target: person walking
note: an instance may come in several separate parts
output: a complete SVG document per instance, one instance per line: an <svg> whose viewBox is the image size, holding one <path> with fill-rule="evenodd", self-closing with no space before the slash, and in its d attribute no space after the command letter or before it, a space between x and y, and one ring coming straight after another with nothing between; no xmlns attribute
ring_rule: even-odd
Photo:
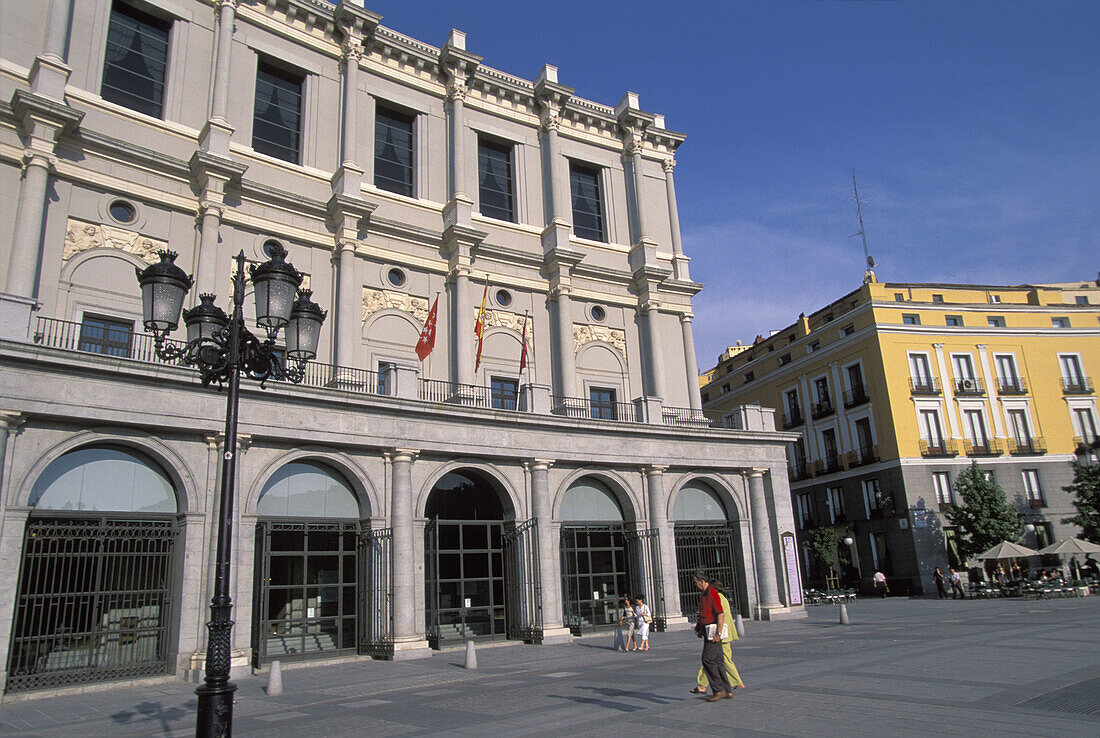
<svg viewBox="0 0 1100 738"><path fill-rule="evenodd" d="M619 625L625 638L623 650L628 651L636 650L636 646L634 638L635 634L636 615L631 597L628 595L623 598L623 609L619 621Z"/></svg>
<svg viewBox="0 0 1100 738"><path fill-rule="evenodd" d="M724 610L718 592L711 586L710 577L701 569L693 573L693 583L702 593L700 600L696 628L697 635L704 639L701 662L714 692L706 701L715 702L732 697L732 687L723 668L723 658L721 642L721 631L726 622L728 613Z"/></svg>
<svg viewBox="0 0 1100 738"><path fill-rule="evenodd" d="M933 575L933 579L937 590L939 599L944 599L947 597L947 593L945 585L945 578L939 567L936 567Z"/></svg>
<svg viewBox="0 0 1100 738"><path fill-rule="evenodd" d="M949 580L951 585L952 599L965 599L965 592L963 589L961 582L961 578L958 572L953 568L949 568Z"/></svg>
<svg viewBox="0 0 1100 738"><path fill-rule="evenodd" d="M873 579L875 591L879 593L881 598L885 598L888 592L888 588L885 575L880 571L875 571Z"/></svg>
<svg viewBox="0 0 1100 738"><path fill-rule="evenodd" d="M724 612L728 614L721 633L723 660L723 664L726 675L733 689L743 689L745 685L732 659L731 642L739 639L736 629L730 622L730 616L732 610L724 593L724 588L721 582L715 581L710 584L717 591ZM695 694L706 694L709 682L705 669L701 666L697 675L697 686L689 691Z"/></svg>
<svg viewBox="0 0 1100 738"><path fill-rule="evenodd" d="M649 651L649 633L652 622L652 616L650 608L645 603L644 596L639 595L636 600L636 604L634 610L636 618L635 626L638 642L638 650L643 651Z"/></svg>

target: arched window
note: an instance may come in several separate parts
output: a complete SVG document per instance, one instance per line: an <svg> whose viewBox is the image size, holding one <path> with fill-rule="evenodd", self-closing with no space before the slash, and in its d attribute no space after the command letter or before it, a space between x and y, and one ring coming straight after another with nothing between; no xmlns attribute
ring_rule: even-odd
<svg viewBox="0 0 1100 738"><path fill-rule="evenodd" d="M49 465L34 484L29 504L37 510L55 510L93 512L175 513L178 509L174 486L162 469L150 459L135 451L118 447L101 446L84 448L67 453Z"/></svg>
<svg viewBox="0 0 1100 738"><path fill-rule="evenodd" d="M261 516L277 517L357 519L361 516L357 499L347 482L324 466L310 462L293 462L285 465L275 472L264 487L257 505L257 514Z"/></svg>
<svg viewBox="0 0 1100 738"><path fill-rule="evenodd" d="M673 516L676 521L703 521L723 523L727 521L727 515L724 507L718 496L711 487L704 482L697 480L692 480L683 486L677 496L673 508Z"/></svg>
<svg viewBox="0 0 1100 738"><path fill-rule="evenodd" d="M583 477L572 484L565 494L562 503L559 517L561 521L607 522L623 522L623 515L617 500L608 486L594 477Z"/></svg>

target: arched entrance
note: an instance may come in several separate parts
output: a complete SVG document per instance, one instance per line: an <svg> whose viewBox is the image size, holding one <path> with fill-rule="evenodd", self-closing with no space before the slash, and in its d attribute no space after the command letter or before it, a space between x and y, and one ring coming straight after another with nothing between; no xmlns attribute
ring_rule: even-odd
<svg viewBox="0 0 1100 738"><path fill-rule="evenodd" d="M513 517L504 507L496 488L480 473L470 468L448 472L436 482L427 500L425 512L428 521L425 531L426 632L429 643L434 648L465 639L496 639L508 636L506 604L505 539L506 518Z"/></svg>
<svg viewBox="0 0 1100 738"><path fill-rule="evenodd" d="M312 461L288 463L277 470L264 486L257 504L256 561L252 638L253 660L256 666L275 659L290 660L332 656L358 652L357 615L360 605L360 510L356 496L344 478L326 466Z"/></svg>
<svg viewBox="0 0 1100 738"><path fill-rule="evenodd" d="M737 554L741 549L740 531L736 524L732 523L721 498L713 488L703 480L691 480L684 485L677 494L673 507L674 530L681 612L689 617L697 611L699 596L692 579L693 571L702 568L724 584L727 598L737 611L741 611L747 599L746 583L743 564Z"/></svg>
<svg viewBox="0 0 1100 738"><path fill-rule="evenodd" d="M34 484L29 503L33 509L26 526L8 668L7 692L17 692L172 673L174 630L178 601L178 507L175 487L162 468L143 454L125 447L95 446L71 451L50 464Z"/></svg>
<svg viewBox="0 0 1100 738"><path fill-rule="evenodd" d="M618 622L622 596L627 594L630 570L623 513L611 489L603 482L593 477L583 477L570 485L563 498L559 515L561 522L561 561L564 623L576 634L614 625Z"/></svg>

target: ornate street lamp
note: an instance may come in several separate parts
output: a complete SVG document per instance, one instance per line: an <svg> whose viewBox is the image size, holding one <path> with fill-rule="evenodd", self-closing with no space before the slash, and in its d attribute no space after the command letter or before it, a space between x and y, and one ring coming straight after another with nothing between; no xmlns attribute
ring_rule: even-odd
<svg viewBox="0 0 1100 738"><path fill-rule="evenodd" d="M273 249L270 261L250 269L256 300L257 322L267 333L261 341L244 324L243 307L246 282L243 251L235 257L237 267L233 279L232 314L228 315L214 304L215 295L200 294L200 304L182 312L188 335L185 345L167 341L167 335L177 328L185 295L194 282L175 262L176 252L159 251L161 261L136 272L142 293L144 326L154 337L157 355L163 360L198 368L203 385L228 385L223 459L219 502L220 506L214 589L211 601L204 683L195 690L198 698L196 736L214 738L231 736L234 684L229 681L232 619L229 579L235 475L234 452L236 446L239 381L242 374L259 381L261 387L270 379L299 383L304 378L306 362L315 358L325 311L311 301L309 290L298 291L303 276L285 260L286 250ZM274 340L281 327L286 329L286 359L282 358Z"/></svg>

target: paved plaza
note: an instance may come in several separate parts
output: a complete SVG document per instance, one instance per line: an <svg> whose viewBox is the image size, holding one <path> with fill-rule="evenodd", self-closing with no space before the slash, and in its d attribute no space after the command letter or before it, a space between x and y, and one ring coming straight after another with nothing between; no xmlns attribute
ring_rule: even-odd
<svg viewBox="0 0 1100 738"><path fill-rule="evenodd" d="M266 696L266 674L239 680L234 726L236 736L468 735L475 736L557 734L595 736L728 734L806 736L961 735L1100 736L1100 596L1080 599L952 601L912 599L865 600L848 605L851 625L839 626L837 606L811 607L809 620L773 623L746 622L746 638L734 645L735 659L748 688L714 705L688 693L699 663L699 643L690 632L653 635L649 654L613 652L611 635L586 636L570 646L544 647L510 645L477 649L478 670L463 669L464 651L443 652L427 660L398 663L366 661L283 669L284 695ZM173 681L111 688L77 695L10 700L0 706L0 734L36 736L192 736L195 702L193 686Z"/></svg>

